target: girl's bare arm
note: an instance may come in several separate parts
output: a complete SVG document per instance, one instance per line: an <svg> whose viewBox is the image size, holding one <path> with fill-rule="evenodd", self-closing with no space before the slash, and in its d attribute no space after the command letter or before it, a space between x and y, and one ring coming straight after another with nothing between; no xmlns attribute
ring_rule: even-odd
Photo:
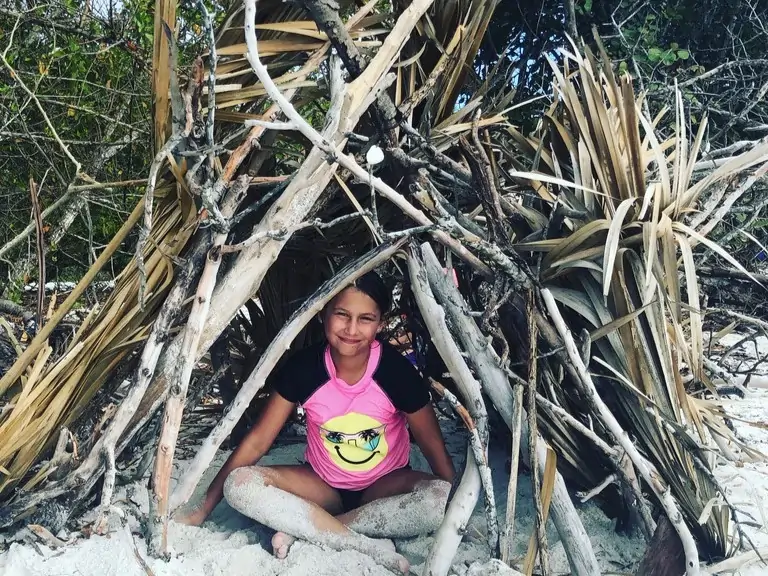
<svg viewBox="0 0 768 576"><path fill-rule="evenodd" d="M181 517L179 521L190 524L199 525L206 519L223 497L223 486L227 477L234 469L256 464L261 457L269 451L276 437L293 410L295 404L285 399L277 393L273 391L257 422L238 446L229 457L211 483L201 504L193 511Z"/></svg>
<svg viewBox="0 0 768 576"><path fill-rule="evenodd" d="M428 462L434 474L444 480L452 483L455 473L453 463L447 451L435 413L430 402L421 409L411 414L406 414L408 423L415 440Z"/></svg>

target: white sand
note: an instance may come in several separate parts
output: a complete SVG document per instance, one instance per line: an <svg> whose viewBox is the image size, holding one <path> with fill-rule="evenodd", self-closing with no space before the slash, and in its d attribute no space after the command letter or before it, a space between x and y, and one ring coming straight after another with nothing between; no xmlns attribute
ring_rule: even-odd
<svg viewBox="0 0 768 576"><path fill-rule="evenodd" d="M0 555L0 576L146 576L146 572L135 557L134 546L156 576L304 576L383 576L393 574L365 555L352 551L337 552L301 542L295 543L285 560L278 560L271 556L270 540L272 533L222 503L200 529L171 523L169 537L173 553L170 562L147 558L145 543L139 535L138 521L129 513L123 521L116 514L111 517L112 532L108 536L80 539L63 549L52 550L38 543L37 547L25 542L13 542L8 551ZM628 538L614 532L614 523L592 504L577 506L604 573L631 573L644 550L644 542L638 538ZM717 475L729 486L732 501L752 514L757 524L768 525L768 465L761 463L737 467L729 465L720 468ZM488 557L483 534L486 525L481 503L475 511L467 536L456 557L452 572L458 576L476 576L488 574L510 574L496 565L486 565ZM518 560L524 555L532 529L533 512L528 477L521 477L517 501L516 540ZM729 411L738 417L764 423L768 422L768 390L751 390L747 398L728 402ZM420 574L432 541L430 537L395 541L398 551L410 560L413 574ZM490 454L500 522L503 522L508 478L504 470L507 455L497 449ZM291 438L291 443L278 445L262 460L261 464L296 463L302 460L304 445ZM566 556L551 522L548 531L552 569L559 574L568 573ZM147 509L146 481L117 490L116 500L129 499L145 513ZM768 431L736 423L739 431L754 447L768 454ZM450 453L456 457L464 452L463 432L451 422L445 422L444 432ZM768 546L768 533L765 529L747 528L757 546ZM197 494L205 488L227 455L222 452L203 480ZM754 564L734 573L749 576L768 573L768 567ZM429 470L423 457L415 447L412 452L412 464L415 469ZM93 519L92 512L78 522L83 523ZM765 508L756 503L766 501Z"/></svg>

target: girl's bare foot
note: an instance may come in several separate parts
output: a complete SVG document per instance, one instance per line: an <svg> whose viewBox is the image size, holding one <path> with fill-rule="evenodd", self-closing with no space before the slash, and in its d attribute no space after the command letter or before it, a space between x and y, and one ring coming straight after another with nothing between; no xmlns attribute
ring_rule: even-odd
<svg viewBox="0 0 768 576"><path fill-rule="evenodd" d="M291 547L296 540L296 538L284 532L277 531L274 535L271 541L274 556L279 559L285 559ZM388 539L375 539L374 542L380 546L385 552L396 552L396 548L394 542Z"/></svg>
<svg viewBox="0 0 768 576"><path fill-rule="evenodd" d="M292 544L295 542L296 538L283 532L276 532L272 539L273 554L279 559L285 559Z"/></svg>

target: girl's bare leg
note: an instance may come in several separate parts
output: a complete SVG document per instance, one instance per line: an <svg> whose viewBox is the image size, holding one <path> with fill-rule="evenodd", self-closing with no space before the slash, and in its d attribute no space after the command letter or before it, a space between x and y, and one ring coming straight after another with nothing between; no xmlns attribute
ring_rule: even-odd
<svg viewBox="0 0 768 576"><path fill-rule="evenodd" d="M361 507L336 517L344 524L356 532L375 538L406 538L428 534L437 530L442 522L451 486L448 482L429 474L408 469L399 469L381 478L364 492Z"/></svg>
<svg viewBox="0 0 768 576"><path fill-rule="evenodd" d="M364 492L361 507L336 516L336 519L355 532L373 538L383 539L394 538L405 538L423 535L436 531L442 521L451 484L432 475L407 469L401 469L392 472L380 479ZM277 557L284 557L295 540L291 535L279 531L273 538L272 543ZM328 509L335 510L337 505L332 504ZM378 540L378 542L390 542L387 540ZM342 506L339 500L338 509Z"/></svg>
<svg viewBox="0 0 768 576"><path fill-rule="evenodd" d="M310 542L328 546L335 549L354 549L370 556L378 563L399 572L407 573L409 568L408 561L388 546L351 530L325 509L326 504L331 510L340 509L340 500L336 491L329 487L327 492L312 478L313 472L303 467L265 467L253 466L234 470L224 483L224 496L231 507L273 529ZM306 481L297 485L296 481L302 479ZM304 498L304 494L314 498Z"/></svg>

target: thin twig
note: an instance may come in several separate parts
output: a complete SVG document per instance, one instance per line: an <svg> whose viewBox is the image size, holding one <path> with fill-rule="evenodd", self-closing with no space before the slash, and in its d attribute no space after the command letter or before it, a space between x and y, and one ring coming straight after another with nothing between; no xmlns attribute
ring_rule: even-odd
<svg viewBox="0 0 768 576"><path fill-rule="evenodd" d="M75 166L75 178L78 177L81 171L81 164L72 154L67 146L61 139L38 98L27 86L7 60L7 54L13 42L14 35L20 21L21 15L19 15L11 32L8 45L0 56L0 58L10 74L11 78L15 80L35 103L53 137L59 145L64 153Z"/></svg>
<svg viewBox="0 0 768 576"><path fill-rule="evenodd" d="M208 154L210 169L212 174L215 167L215 152L214 129L215 123L216 69L218 61L218 57L216 47L215 33L213 25L213 17L206 7L204 0L198 0L198 5L203 15L204 31L208 35L209 53L208 59L209 67L208 90L208 116L206 122L206 141L207 145L210 150Z"/></svg>
<svg viewBox="0 0 768 576"><path fill-rule="evenodd" d="M139 303L142 310L144 307L147 277L143 252L150 235L153 223L153 214L154 192L160 170L166 158L178 145L182 140L182 133L174 132L157 153L150 167L144 198L144 217L143 224L139 229L139 236L136 247L135 256L140 277L139 294Z"/></svg>
<svg viewBox="0 0 768 576"><path fill-rule="evenodd" d="M359 218L362 215L358 213L351 213L337 218L328 222L324 222L317 218L311 221L306 221L289 228L285 227L277 230L270 230L261 232L253 235L247 239L235 245L224 245L220 248L222 253L228 253L237 252L250 247L259 242L270 240L281 240L294 235L298 231L308 228L315 228L318 230L324 230L353 219Z"/></svg>
<svg viewBox="0 0 768 576"><path fill-rule="evenodd" d="M43 313L45 297L45 285L46 277L45 256L44 233L43 225L37 187L34 179L30 177L29 182L29 186L36 231L36 249L38 264L38 284L37 307L37 330L41 328L45 319Z"/></svg>

